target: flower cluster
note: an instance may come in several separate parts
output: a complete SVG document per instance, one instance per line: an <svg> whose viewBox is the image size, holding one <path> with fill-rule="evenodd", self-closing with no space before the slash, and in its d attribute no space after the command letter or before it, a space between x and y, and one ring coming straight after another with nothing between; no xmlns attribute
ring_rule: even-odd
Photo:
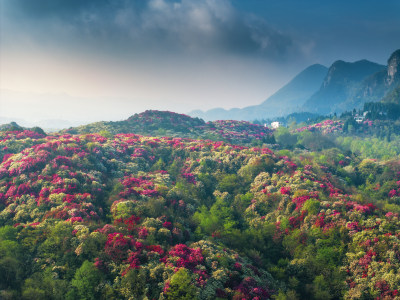
<svg viewBox="0 0 400 300"><path fill-rule="evenodd" d="M0 239L12 239L10 248L20 246L14 254L24 253L20 261L29 261L26 273L21 275L25 283L17 286L24 287L48 272L60 287L72 285L68 280L82 273L78 266L86 260L92 264L92 271L99 280L92 289L104 297L166 299L180 288L192 298L267 299L278 293L289 297L308 298L317 291L323 299L325 289L335 298L383 298L396 297L400 282L396 271L400 268L399 216L400 166L396 161L364 160L335 148L313 153L301 150L274 152L267 148L245 146L252 141L266 142L270 129L244 122L226 121L205 123L187 116L170 113L147 112L130 119L131 132L145 124L142 132L114 134L57 134L49 136L36 136L29 133L7 133L0 142L2 153L0 168ZM339 123L325 121L315 128L322 129L338 127ZM196 140L188 138L200 132L208 139ZM149 135L159 131L158 137L141 136L145 129ZM126 129L127 122L122 122L115 133ZM227 141L243 143L239 145L228 145ZM180 285L176 283L176 278L183 278Z"/></svg>
<svg viewBox="0 0 400 300"><path fill-rule="evenodd" d="M339 120L333 120L327 119L320 123L318 123L311 125L299 128L296 129L296 132L300 132L307 131L314 132L318 131L324 134L339 132L343 132L343 122Z"/></svg>

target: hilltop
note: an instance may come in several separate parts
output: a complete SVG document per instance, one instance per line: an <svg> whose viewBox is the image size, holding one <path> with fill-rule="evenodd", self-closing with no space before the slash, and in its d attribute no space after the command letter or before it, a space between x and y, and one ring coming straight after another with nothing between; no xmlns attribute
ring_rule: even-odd
<svg viewBox="0 0 400 300"><path fill-rule="evenodd" d="M227 120L223 120L206 122L199 118L195 118L182 114L166 111L148 110L142 113L133 115L125 121L113 122L98 122L65 130L62 132L75 134L78 133L99 133L99 132L111 134L124 133L132 133L151 136L159 136L180 137L196 139L207 139L219 141L224 141L235 144L264 143L269 143L273 142L272 135L272 131L267 127L243 121Z"/></svg>

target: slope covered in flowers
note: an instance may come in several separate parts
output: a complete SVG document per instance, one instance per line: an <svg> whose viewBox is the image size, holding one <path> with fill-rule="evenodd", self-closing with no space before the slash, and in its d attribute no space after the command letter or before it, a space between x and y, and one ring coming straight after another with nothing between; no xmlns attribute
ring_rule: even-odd
<svg viewBox="0 0 400 300"><path fill-rule="evenodd" d="M0 298L11 299L162 299L295 299L323 299L396 298L400 284L400 221L400 163L395 160L383 161L359 158L334 149L318 152L282 150L276 153L265 147L248 147L220 142L171 137L158 138L125 133L105 137L98 134L63 134L51 136L38 135L31 132L2 132L0 146L2 161L0 167ZM241 126L248 128L248 123L224 121L209 129L232 135Z"/></svg>
<svg viewBox="0 0 400 300"><path fill-rule="evenodd" d="M272 132L269 128L244 121L233 121L235 120L205 122L201 119L188 116L167 111L159 111L149 110L142 113L133 115L125 121L113 122L99 122L65 130L66 133L94 133L105 132L113 134L124 133L132 133L153 136L161 136L180 137L202 139L208 139L216 141L223 141L236 144L265 143L273 142L272 136Z"/></svg>
<svg viewBox="0 0 400 300"><path fill-rule="evenodd" d="M296 129L296 132L310 131L312 132L319 131L323 133L323 134L334 133L339 132L339 133L343 131L343 122L339 120L332 120L328 119L318 123L302 127Z"/></svg>

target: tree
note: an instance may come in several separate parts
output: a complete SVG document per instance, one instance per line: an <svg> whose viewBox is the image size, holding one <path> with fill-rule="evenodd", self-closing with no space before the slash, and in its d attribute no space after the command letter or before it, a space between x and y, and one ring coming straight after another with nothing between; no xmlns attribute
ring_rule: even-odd
<svg viewBox="0 0 400 300"><path fill-rule="evenodd" d="M46 135L46 134L42 128L36 126L36 127L31 128L31 131L35 132L39 134Z"/></svg>
<svg viewBox="0 0 400 300"><path fill-rule="evenodd" d="M389 130L388 128L386 139L389 144L391 141L391 129L389 126Z"/></svg>
<svg viewBox="0 0 400 300"><path fill-rule="evenodd" d="M86 260L82 265L76 272L74 278L71 282L72 286L77 290L69 293L70 294L78 294L81 299L89 300L93 300L97 298L98 294L97 287L101 279L101 275L99 271L95 268L94 264Z"/></svg>
<svg viewBox="0 0 400 300"><path fill-rule="evenodd" d="M227 174L220 180L217 186L217 189L223 192L227 192L231 194L236 194L234 193L239 187L240 189L240 183L243 181L235 174Z"/></svg>
<svg viewBox="0 0 400 300"><path fill-rule="evenodd" d="M319 150L331 148L335 146L334 142L329 138L326 136L316 132L314 133L309 132L305 132L301 134L302 141L301 139L301 144L305 147L313 151L319 151Z"/></svg>
<svg viewBox="0 0 400 300"><path fill-rule="evenodd" d="M30 299L34 300L41 299L52 299L56 300L60 299L65 299L66 294L68 290L69 284L68 280L61 279L57 276L55 276L55 273L52 267L50 267L35 273L25 280L24 284L21 290L23 299L26 300Z"/></svg>
<svg viewBox="0 0 400 300"><path fill-rule="evenodd" d="M313 297L314 295L315 299L323 299L325 300L332 299L332 296L329 291L329 286L325 279L323 275L319 275L317 276L316 276L313 282L312 289Z"/></svg>
<svg viewBox="0 0 400 300"><path fill-rule="evenodd" d="M147 281L146 275L144 269L130 269L127 273L121 280L121 286L120 291L123 296L127 299L141 299L146 295L144 295L146 284L146 279Z"/></svg>
<svg viewBox="0 0 400 300"><path fill-rule="evenodd" d="M297 136L293 134L291 134L287 128L283 127L280 127L276 130L275 135L275 139L277 143L284 147L291 148L297 143Z"/></svg>
<svg viewBox="0 0 400 300"><path fill-rule="evenodd" d="M107 130L103 130L99 132L99 136L100 135L106 138L112 138L113 135L108 131Z"/></svg>
<svg viewBox="0 0 400 300"><path fill-rule="evenodd" d="M197 288L193 285L190 274L187 269L182 268L172 276L169 285L169 287L166 293L166 299L176 300L178 299L185 300L189 300L196 299Z"/></svg>
<svg viewBox="0 0 400 300"><path fill-rule="evenodd" d="M20 282L22 273L21 270L22 269L21 265L19 261L11 257L6 257L1 259L0 260L0 289L16 288Z"/></svg>

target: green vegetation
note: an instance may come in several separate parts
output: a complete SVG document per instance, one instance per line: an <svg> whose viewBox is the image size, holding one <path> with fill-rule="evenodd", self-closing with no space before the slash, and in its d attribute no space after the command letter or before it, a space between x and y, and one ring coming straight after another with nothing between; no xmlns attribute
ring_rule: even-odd
<svg viewBox="0 0 400 300"><path fill-rule="evenodd" d="M398 297L400 285L400 174L398 125L395 120L366 120L358 125L345 116L289 129L283 128L274 132L272 150L266 146L267 141L259 138L255 147L249 136L255 137L252 125L245 134L246 124L232 122L224 137L237 143L174 137L152 137L128 133L116 134L111 130L88 134L56 134L47 136L38 130L9 130L0 132L0 299L11 299L366 299L389 299ZM168 115L170 124L178 124L187 117ZM165 129L157 123L154 130L163 135L174 129ZM151 115L163 124L164 113L157 114Z"/></svg>

